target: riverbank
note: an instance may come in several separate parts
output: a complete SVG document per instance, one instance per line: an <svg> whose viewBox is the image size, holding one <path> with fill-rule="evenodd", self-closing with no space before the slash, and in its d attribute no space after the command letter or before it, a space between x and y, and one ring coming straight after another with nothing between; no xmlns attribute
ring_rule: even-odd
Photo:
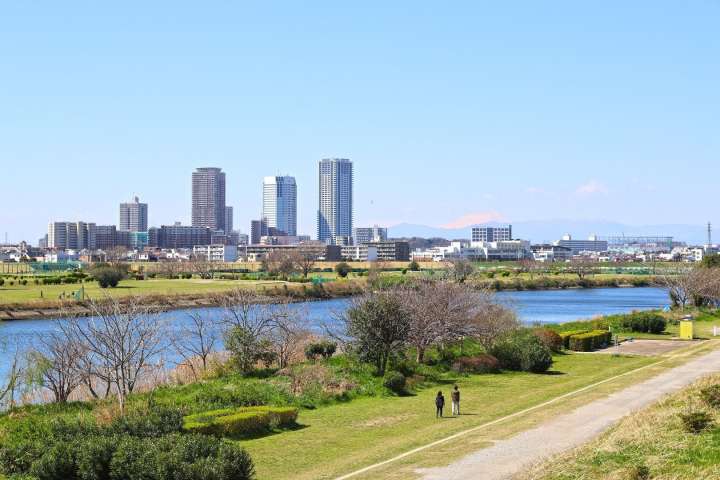
<svg viewBox="0 0 720 480"><path fill-rule="evenodd" d="M156 312L221 306L228 293L238 288L252 289L265 296L295 302L341 298L345 298L360 294L366 290L366 279L351 279L317 284L286 282L235 282L220 289L206 291L202 293L177 293L173 294L143 293L135 294L131 291L126 291L121 295L112 295L119 298L121 305L131 299L135 304L139 303L148 309ZM91 312L88 301L64 300L60 299L4 304L0 304L0 321L29 320L47 318L60 318L76 316L88 316ZM110 295L114 289L110 289L93 295L94 301L102 301L101 295ZM123 281L119 288L128 288Z"/></svg>
<svg viewBox="0 0 720 480"><path fill-rule="evenodd" d="M318 300L350 297L365 292L367 285L367 277L353 277L318 283L305 283L281 281L218 280L198 279L154 280L122 280L117 288L101 289L94 283L70 285L32 285L0 288L0 321L24 320L88 315L89 310L86 302L68 299L82 286L86 298L98 299L105 296L120 297L131 297L153 311L166 311L217 306L222 304L223 295L237 288L249 288L269 297L294 301ZM494 279L474 278L468 282L479 288L487 288L496 292L513 291L545 291L600 288L646 287L659 283L657 278L650 276L600 274L592 277L579 278L566 275L530 277L526 274ZM410 271L405 275L387 275L383 277L390 283L400 282L413 276ZM2 295L12 289L23 290L24 295ZM62 295L65 299L52 298ZM11 297L18 301L6 301Z"/></svg>

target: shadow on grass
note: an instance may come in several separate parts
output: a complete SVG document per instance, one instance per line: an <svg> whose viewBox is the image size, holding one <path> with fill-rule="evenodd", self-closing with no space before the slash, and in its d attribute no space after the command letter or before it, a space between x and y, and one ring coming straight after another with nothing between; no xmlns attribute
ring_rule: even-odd
<svg viewBox="0 0 720 480"><path fill-rule="evenodd" d="M233 440L250 440L257 439L279 435L286 432L297 431L304 430L310 426L297 423L291 426L269 430L261 431L250 434L238 434L228 435L224 437Z"/></svg>
<svg viewBox="0 0 720 480"><path fill-rule="evenodd" d="M564 375L567 373L565 372L563 372L554 370L551 370L541 373L541 375L555 376Z"/></svg>

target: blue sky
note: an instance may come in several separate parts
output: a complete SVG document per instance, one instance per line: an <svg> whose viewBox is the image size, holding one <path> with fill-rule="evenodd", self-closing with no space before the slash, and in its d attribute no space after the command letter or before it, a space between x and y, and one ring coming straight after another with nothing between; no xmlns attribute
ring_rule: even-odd
<svg viewBox="0 0 720 480"><path fill-rule="evenodd" d="M355 160L356 224L413 223L456 226L487 220L602 219L635 224L720 222L716 204L720 145L720 2L710 1L581 2L286 2L7 2L0 7L0 179L4 201L0 211L0 234L36 241L51 219L116 223L118 203L136 194L149 203L151 225L190 220L190 172L198 166L221 166L227 173L227 202L235 207L235 223L244 231L260 209L262 176L283 173L298 177L300 230L314 235L318 160L331 155Z"/></svg>

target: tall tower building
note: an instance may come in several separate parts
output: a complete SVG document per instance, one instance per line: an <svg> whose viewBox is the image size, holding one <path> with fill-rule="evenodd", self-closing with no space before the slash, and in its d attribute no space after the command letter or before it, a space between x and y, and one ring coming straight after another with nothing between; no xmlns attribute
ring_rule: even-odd
<svg viewBox="0 0 720 480"><path fill-rule="evenodd" d="M297 236L297 191L295 178L291 176L270 176L263 179L263 196L262 219L266 221L268 228L273 228L290 236Z"/></svg>
<svg viewBox="0 0 720 480"><path fill-rule="evenodd" d="M119 230L133 232L146 232L148 228L148 205L145 203L140 203L139 199L136 195L131 202L120 204L119 215Z"/></svg>
<svg viewBox="0 0 720 480"><path fill-rule="evenodd" d="M192 174L192 226L209 228L212 230L225 230L225 205L226 180L225 173L219 168L206 167L197 169Z"/></svg>
<svg viewBox="0 0 720 480"><path fill-rule="evenodd" d="M353 234L353 163L347 159L324 159L319 162L319 202L317 226L317 232L318 240L334 244L348 244Z"/></svg>
<svg viewBox="0 0 720 480"><path fill-rule="evenodd" d="M230 234L233 230L234 223L233 220L233 207L231 206L226 206L225 209L225 218L224 222L225 228L225 233Z"/></svg>

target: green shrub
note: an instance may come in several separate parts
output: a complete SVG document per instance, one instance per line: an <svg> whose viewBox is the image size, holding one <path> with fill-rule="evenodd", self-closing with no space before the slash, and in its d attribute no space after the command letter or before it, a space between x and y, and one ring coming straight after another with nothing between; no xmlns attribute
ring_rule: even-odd
<svg viewBox="0 0 720 480"><path fill-rule="evenodd" d="M181 412L174 408L154 407L149 410L137 410L116 418L110 424L107 428L109 432L113 434L128 435L139 437L155 437L182 431L183 425L183 417Z"/></svg>
<svg viewBox="0 0 720 480"><path fill-rule="evenodd" d="M248 435L271 430L278 427L287 427L296 423L298 410L290 407L249 407L238 409L223 409L205 412L188 416L184 420L184 430L191 432L216 435Z"/></svg>
<svg viewBox="0 0 720 480"><path fill-rule="evenodd" d="M315 360L321 357L327 359L331 357L335 352L337 348L337 344L331 341L323 340L324 341L315 342L308 344L305 348L305 356L310 360Z"/></svg>
<svg viewBox="0 0 720 480"><path fill-rule="evenodd" d="M720 384L716 384L703 388L700 392L701 398L710 406L714 408L720 408Z"/></svg>
<svg viewBox="0 0 720 480"><path fill-rule="evenodd" d="M600 330L595 330L590 332L569 336L569 350L587 352L604 347L610 344L612 334L608 331Z"/></svg>
<svg viewBox="0 0 720 480"><path fill-rule="evenodd" d="M339 277L344 278L348 276L348 275L351 271L351 267L345 262L341 262L335 265L335 272L337 273Z"/></svg>
<svg viewBox="0 0 720 480"><path fill-rule="evenodd" d="M100 288L109 288L107 287L115 288L118 284L120 280L124 277L123 273L119 270L115 268L109 267L102 267L93 270L93 277L98 281Z"/></svg>
<svg viewBox="0 0 720 480"><path fill-rule="evenodd" d="M413 260L409 263L408 268L411 271L415 272L420 271L420 266L418 262Z"/></svg>
<svg viewBox="0 0 720 480"><path fill-rule="evenodd" d="M402 373L395 371L386 373L383 381L383 385L391 391L397 394L401 394L405 392L406 386L406 377Z"/></svg>
<svg viewBox="0 0 720 480"><path fill-rule="evenodd" d="M712 417L707 412L701 411L691 411L689 412L680 414L680 418L684 428L689 433L698 434L710 428L713 424Z"/></svg>
<svg viewBox="0 0 720 480"><path fill-rule="evenodd" d="M552 330L544 328L538 328L533 330L534 335L539 338L542 343L553 352L558 352L562 350L564 343L564 339L556 332Z"/></svg>
<svg viewBox="0 0 720 480"><path fill-rule="evenodd" d="M615 315L607 317L609 322L615 330L629 332L649 333L658 334L664 332L667 326L667 320L660 313L651 311L644 311L640 312L634 312L627 314L619 315Z"/></svg>
<svg viewBox="0 0 720 480"><path fill-rule="evenodd" d="M553 362L551 352L529 329L522 329L505 336L493 346L490 353L498 359L501 368L512 370L527 371L537 373L544 372L549 369Z"/></svg>
<svg viewBox="0 0 720 480"><path fill-rule="evenodd" d="M472 357L460 357L452 364L452 370L459 373L473 373L477 374L494 373L498 372L500 369L500 365L498 359L491 355L487 354L482 354Z"/></svg>
<svg viewBox="0 0 720 480"><path fill-rule="evenodd" d="M223 480L227 479L248 480L254 478L254 467L250 457L245 450L219 439L202 435L189 434L187 435L173 435L152 439L125 438L118 445L110 466L111 480L205 480Z"/></svg>

